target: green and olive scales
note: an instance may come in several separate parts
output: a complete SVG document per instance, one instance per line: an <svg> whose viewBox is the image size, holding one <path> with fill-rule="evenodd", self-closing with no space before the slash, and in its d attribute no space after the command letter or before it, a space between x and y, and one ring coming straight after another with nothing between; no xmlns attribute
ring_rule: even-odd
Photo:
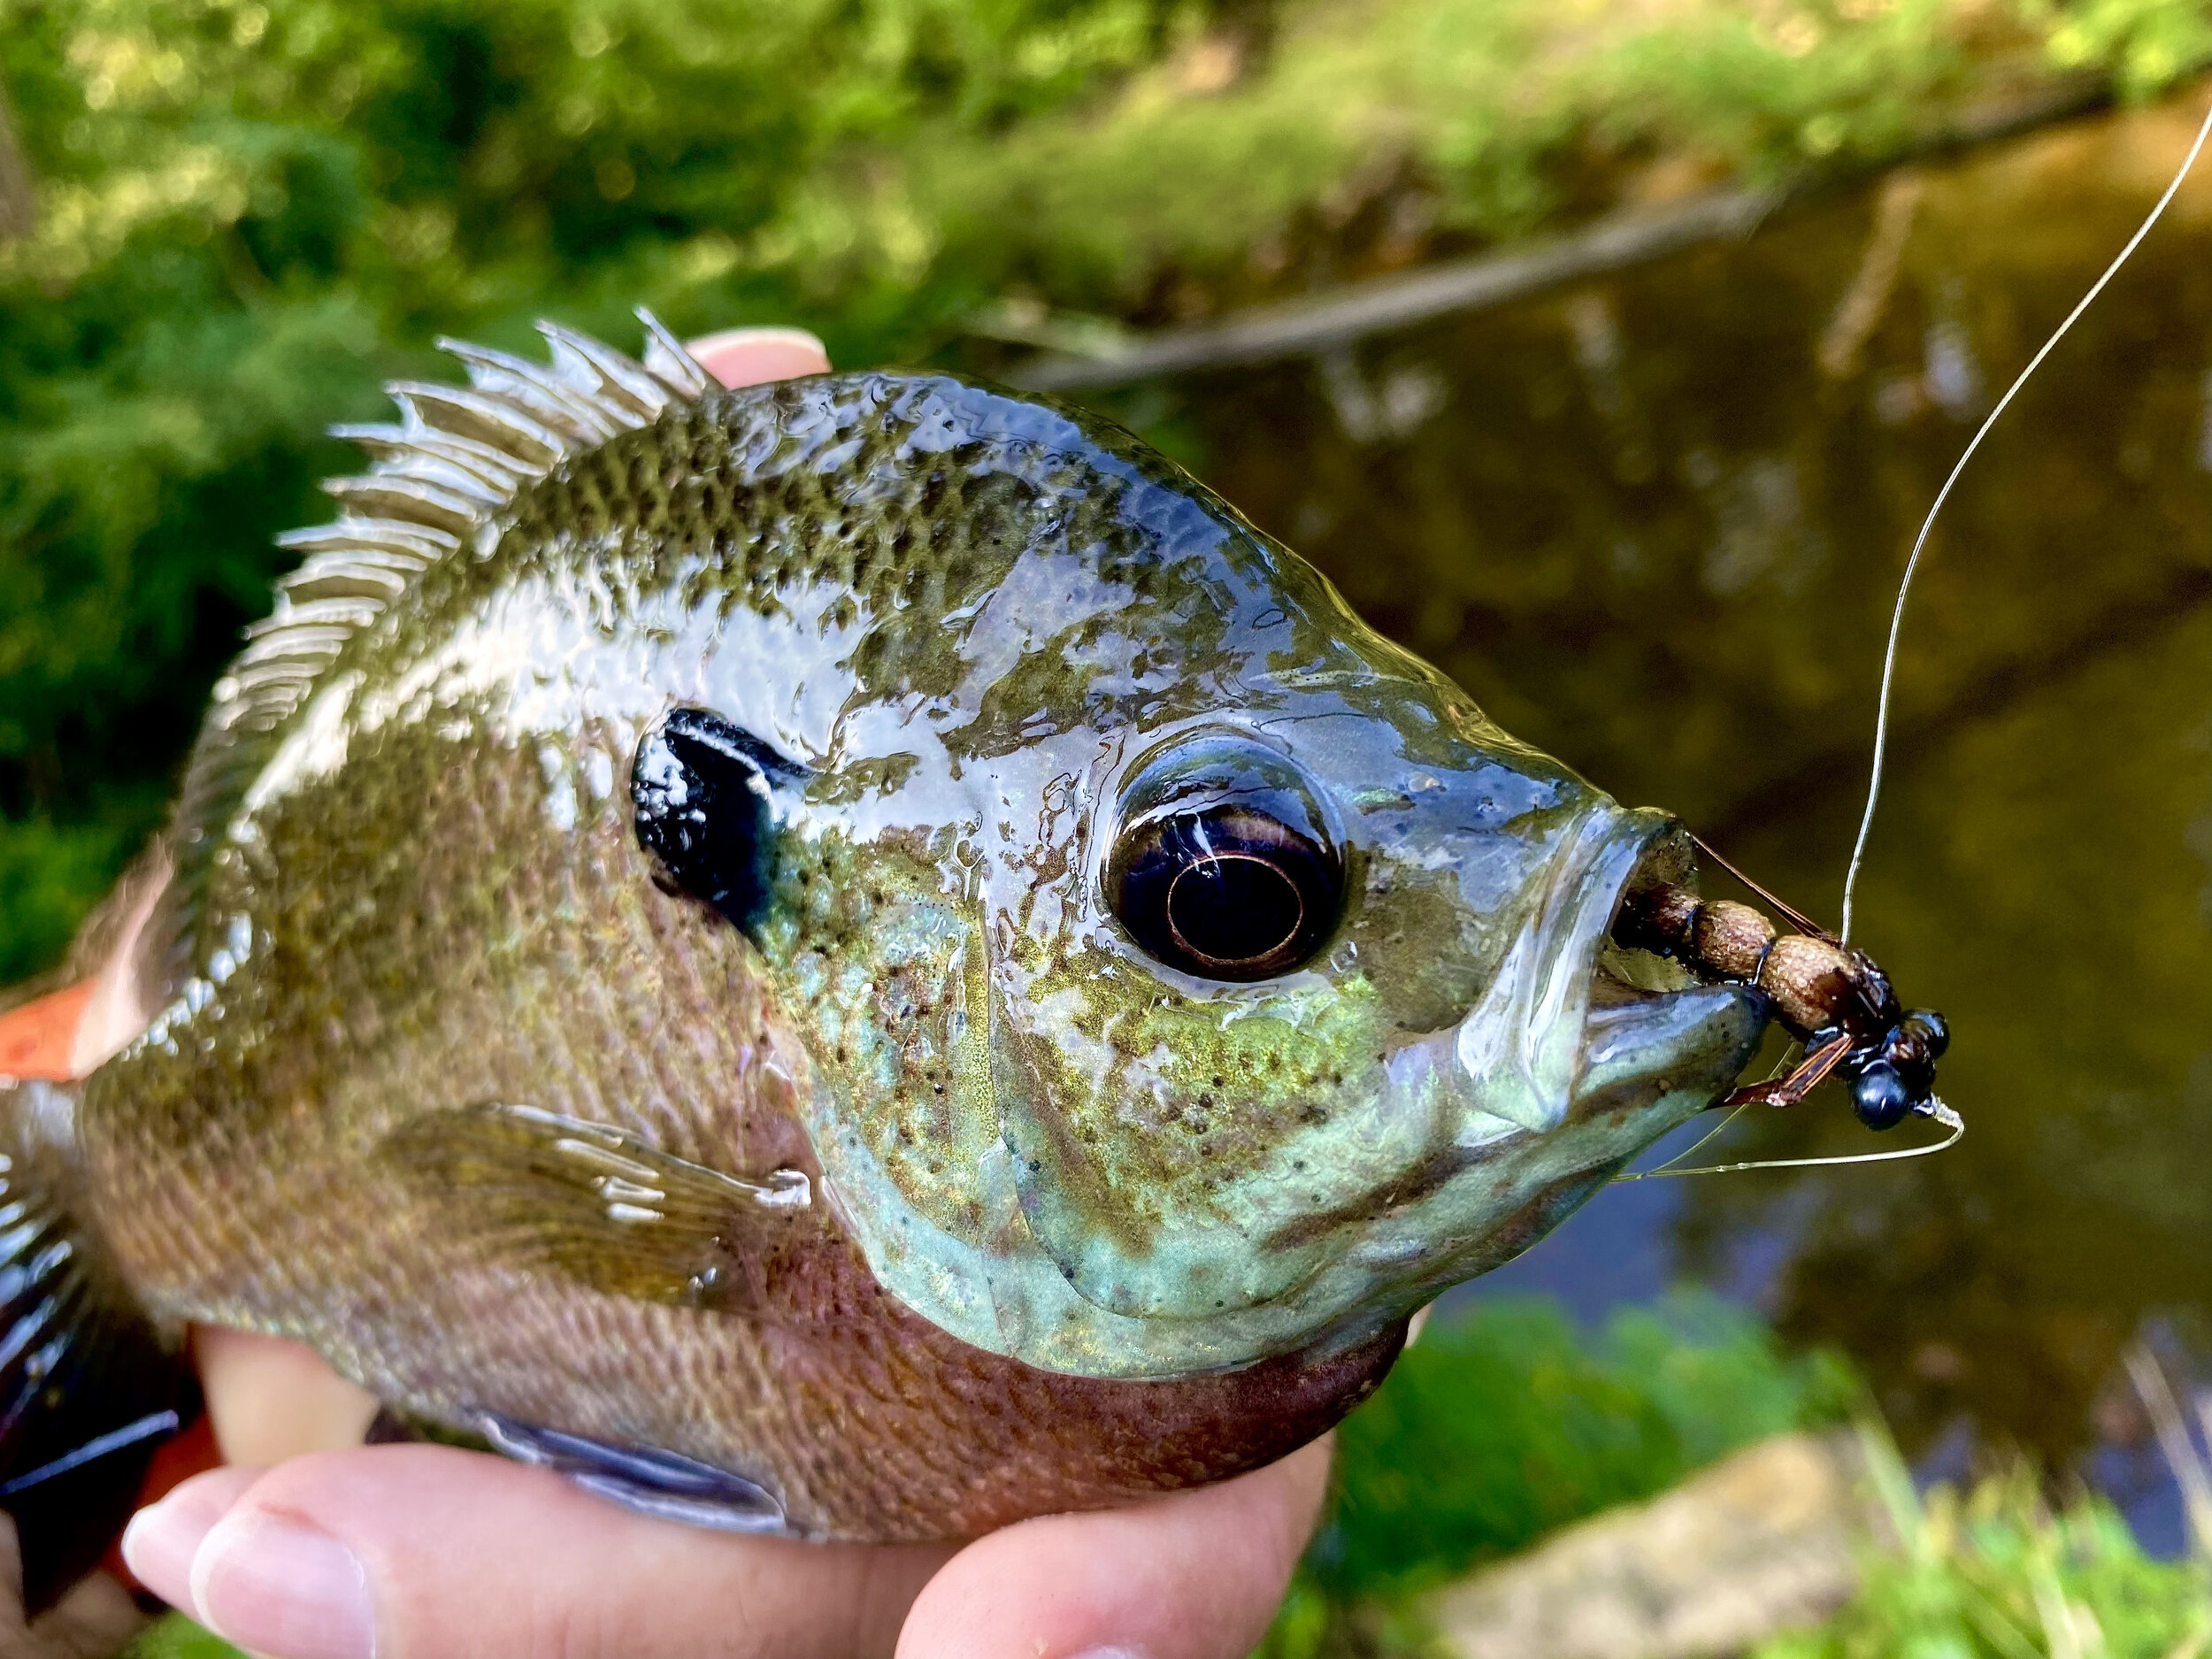
<svg viewBox="0 0 2212 1659"><path fill-rule="evenodd" d="M1315 572L1169 462L1095 416L943 375L856 372L722 392L657 328L642 363L553 327L549 365L460 347L469 386L398 386L399 423L358 431L373 468L332 488L342 506L218 693L143 918L103 976L145 1029L73 1092L26 1087L12 1110L27 1203L63 1204L105 1319L165 1344L195 1321L305 1340L404 1419L475 1434L649 1509L711 1524L879 1540L939 1538L1230 1475L1310 1439L1375 1385L1417 1306L1537 1239L1636 1152L1729 1087L1766 1018L1758 992L1672 981L1606 937L1624 891L1687 872L1686 842L1663 815L1627 810L1494 726L1447 680L1364 627Z"/></svg>

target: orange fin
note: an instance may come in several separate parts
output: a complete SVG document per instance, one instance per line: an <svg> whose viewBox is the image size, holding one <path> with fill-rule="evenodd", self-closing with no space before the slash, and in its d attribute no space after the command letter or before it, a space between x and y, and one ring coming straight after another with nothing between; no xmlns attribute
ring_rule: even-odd
<svg viewBox="0 0 2212 1659"><path fill-rule="evenodd" d="M74 1078L72 1057L77 1034L97 981L87 979L0 1013L0 1079L65 1081Z"/></svg>

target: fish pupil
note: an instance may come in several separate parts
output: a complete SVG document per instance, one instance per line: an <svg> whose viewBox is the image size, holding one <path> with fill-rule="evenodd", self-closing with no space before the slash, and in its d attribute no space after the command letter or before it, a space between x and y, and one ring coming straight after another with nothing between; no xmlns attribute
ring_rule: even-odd
<svg viewBox="0 0 2212 1659"><path fill-rule="evenodd" d="M1245 805L1225 805L1139 820L1124 832L1110 872L1109 902L1118 919L1146 951L1170 966L1208 979L1246 982L1290 972L1311 957L1321 945L1341 908L1341 873L1333 855L1297 829Z"/></svg>
<svg viewBox="0 0 2212 1659"><path fill-rule="evenodd" d="M1166 918L1177 939L1193 954L1216 963L1244 963L1270 956L1294 940L1302 921L1304 904L1294 882L1283 871L1254 856L1234 855L1196 860L1172 879L1166 904Z"/></svg>
<svg viewBox="0 0 2212 1659"><path fill-rule="evenodd" d="M641 741L633 766L634 826L641 846L653 860L657 884L703 901L741 928L758 922L771 886L773 834L768 771L779 759L749 733L709 710L675 709Z"/></svg>

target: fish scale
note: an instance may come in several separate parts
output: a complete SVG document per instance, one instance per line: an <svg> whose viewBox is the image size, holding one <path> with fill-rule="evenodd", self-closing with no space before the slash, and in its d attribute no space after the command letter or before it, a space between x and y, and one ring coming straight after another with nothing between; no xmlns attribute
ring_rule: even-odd
<svg viewBox="0 0 2212 1659"><path fill-rule="evenodd" d="M1450 682L1364 628L1321 578L1164 457L1095 416L943 375L858 372L724 393L651 324L642 362L552 327L549 365L461 346L469 388L406 383L331 526L287 539L306 559L219 689L157 870L160 902L103 972L142 1008L147 1030L76 1087L0 1099L0 1126L69 1179L36 1193L113 1271L88 1325L159 1346L200 1321L304 1340L402 1421L547 1463L649 1513L798 1536L891 1541L961 1537L1031 1514L1117 1503L1247 1470L1313 1438L1375 1386L1423 1302L1528 1245L1645 1146L1727 1090L1768 1016L1756 987L1608 979L1609 926L1624 892L1688 878L1686 838L1497 731ZM39 1427L45 1446L142 1403L111 1384L81 1387ZM127 1458L88 1476L121 1491Z"/></svg>

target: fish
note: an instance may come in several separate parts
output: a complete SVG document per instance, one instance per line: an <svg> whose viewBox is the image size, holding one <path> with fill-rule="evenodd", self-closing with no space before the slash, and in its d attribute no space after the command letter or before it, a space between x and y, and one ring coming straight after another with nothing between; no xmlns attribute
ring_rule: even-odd
<svg viewBox="0 0 2212 1659"><path fill-rule="evenodd" d="M1610 935L1626 895L1696 876L1690 838L1667 813L1628 807L1492 723L1457 685L1362 623L1321 575L1171 461L1097 413L948 373L871 369L726 391L643 312L641 357L551 324L543 361L449 342L467 381L395 384L396 421L342 430L372 457L328 526L283 538L303 560L215 690L168 829L108 914L93 999L137 1033L79 1081L24 1077L0 1096L0 1504L17 1518L34 1610L87 1571L120 1528L154 1446L190 1414L184 1329L229 1326L308 1342L406 1426L549 1467L634 1509L725 1530L880 1542L966 1538L1032 1514L1094 1508L1230 1477L1315 1439L1379 1385L1420 1307L1531 1246L1652 1142L1726 1093L1773 1011L1755 985L1702 982Z"/></svg>

